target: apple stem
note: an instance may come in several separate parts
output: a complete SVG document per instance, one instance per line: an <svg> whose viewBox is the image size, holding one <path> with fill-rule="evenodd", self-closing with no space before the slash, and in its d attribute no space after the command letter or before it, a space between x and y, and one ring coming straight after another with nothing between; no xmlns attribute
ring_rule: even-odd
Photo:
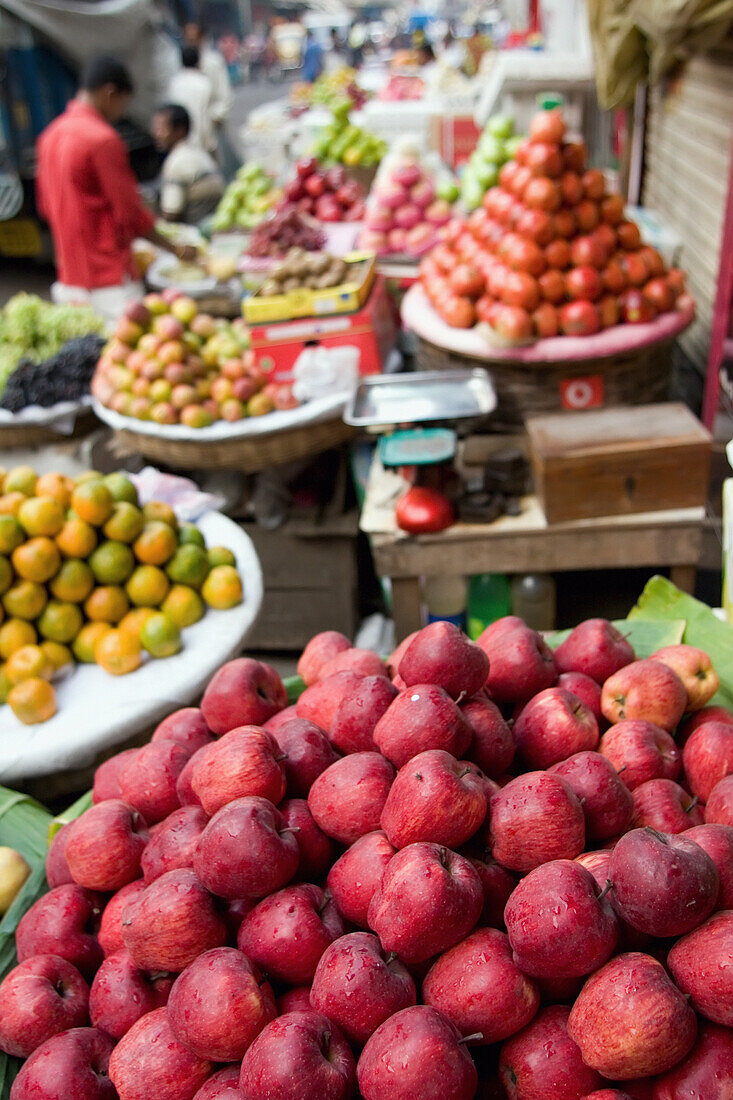
<svg viewBox="0 0 733 1100"><path fill-rule="evenodd" d="M289 758L287 753L283 753L283 754L274 757L275 761L279 763Z"/></svg>
<svg viewBox="0 0 733 1100"><path fill-rule="evenodd" d="M461 771L456 777L457 779L461 779L462 778L466 775L471 773L471 767L467 767Z"/></svg>
<svg viewBox="0 0 733 1100"><path fill-rule="evenodd" d="M600 902L604 899L611 889L613 889L613 882L608 878L604 887L602 891L599 895L597 900Z"/></svg>
<svg viewBox="0 0 733 1100"><path fill-rule="evenodd" d="M462 1038L458 1040L459 1044L464 1044L468 1043L472 1041L478 1041L483 1039L483 1033L479 1032L480 1033L474 1033L468 1036Z"/></svg>
<svg viewBox="0 0 733 1100"><path fill-rule="evenodd" d="M290 833L295 834L300 832L302 828L295 826L297 827L287 827L279 831L281 836L285 834Z"/></svg>
<svg viewBox="0 0 733 1100"><path fill-rule="evenodd" d="M617 774L619 775L624 771L625 771L627 767L626 763L619 768L617 770Z"/></svg>
<svg viewBox="0 0 733 1100"><path fill-rule="evenodd" d="M699 797L695 795L689 805L686 809L687 813L691 812L699 802Z"/></svg>
<svg viewBox="0 0 733 1100"><path fill-rule="evenodd" d="M467 696L467 692L465 691L461 691L458 697L455 701L455 702L458 707L463 700Z"/></svg>
<svg viewBox="0 0 733 1100"><path fill-rule="evenodd" d="M657 839L663 843L667 844L668 842L665 835L659 831L649 826L645 826Z"/></svg>
<svg viewBox="0 0 733 1100"><path fill-rule="evenodd" d="M386 965L391 965L391 963L395 961L398 957L397 952L389 952L385 957L384 961Z"/></svg>

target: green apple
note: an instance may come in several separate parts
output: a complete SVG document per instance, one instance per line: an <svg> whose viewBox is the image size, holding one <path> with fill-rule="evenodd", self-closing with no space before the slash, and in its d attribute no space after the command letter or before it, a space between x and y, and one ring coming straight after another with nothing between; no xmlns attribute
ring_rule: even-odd
<svg viewBox="0 0 733 1100"><path fill-rule="evenodd" d="M468 172L464 175L461 196L463 203L470 212L477 209L481 204L485 191L485 189L477 178L473 174L469 175Z"/></svg>
<svg viewBox="0 0 733 1100"><path fill-rule="evenodd" d="M436 193L438 198L451 203L455 202L458 198L460 194L460 189L457 180L447 177L438 182Z"/></svg>
<svg viewBox="0 0 733 1100"><path fill-rule="evenodd" d="M474 175L484 190L493 186L498 182L499 168L497 164L489 162L478 163L474 168Z"/></svg>
<svg viewBox="0 0 733 1100"><path fill-rule="evenodd" d="M513 159L516 155L517 149L523 140L524 140L523 135L514 135L506 139L504 146L507 159Z"/></svg>
<svg viewBox="0 0 733 1100"><path fill-rule="evenodd" d="M512 136L513 132L513 120L510 116L504 115L495 115L490 117L487 123L487 128L492 135L500 139L504 140Z"/></svg>
<svg viewBox="0 0 733 1100"><path fill-rule="evenodd" d="M499 165L503 164L506 158L504 142L488 132L484 132L479 141L478 149L482 155L482 159Z"/></svg>

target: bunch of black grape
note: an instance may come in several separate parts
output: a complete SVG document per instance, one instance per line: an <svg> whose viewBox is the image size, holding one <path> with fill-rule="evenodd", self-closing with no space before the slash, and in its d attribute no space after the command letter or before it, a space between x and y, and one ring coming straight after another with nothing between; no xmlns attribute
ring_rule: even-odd
<svg viewBox="0 0 733 1100"><path fill-rule="evenodd" d="M97 335L86 335L71 339L54 355L39 363L28 360L21 361L8 379L0 403L1 407L14 413L32 404L47 408L64 401L74 401L89 393L92 376L105 341Z"/></svg>

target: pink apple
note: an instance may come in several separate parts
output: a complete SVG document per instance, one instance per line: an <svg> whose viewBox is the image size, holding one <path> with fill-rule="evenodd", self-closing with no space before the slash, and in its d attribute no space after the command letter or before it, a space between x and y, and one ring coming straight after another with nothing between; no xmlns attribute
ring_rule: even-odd
<svg viewBox="0 0 733 1100"><path fill-rule="evenodd" d="M602 712L611 724L624 719L643 719L670 731L676 727L687 707L687 692L680 678L672 669L658 661L648 659L633 662L625 666L606 680L602 689Z"/></svg>
<svg viewBox="0 0 733 1100"><path fill-rule="evenodd" d="M423 982L422 993L424 1002L441 1012L465 1036L481 1034L480 1044L487 1045L504 1040L528 1024L539 1008L539 993L533 981L522 972L513 956L508 936L492 927L476 930L463 941L439 957L429 970Z"/></svg>
<svg viewBox="0 0 733 1100"><path fill-rule="evenodd" d="M172 740L184 746L191 754L210 742L212 737L200 709L195 707L187 707L175 711L167 717L157 726L152 738L153 743L159 740Z"/></svg>
<svg viewBox="0 0 733 1100"><path fill-rule="evenodd" d="M601 618L584 620L571 631L566 640L556 649L554 654L557 667L560 673L581 672L601 685L614 673L635 660L635 654L631 645L609 621Z"/></svg>
<svg viewBox="0 0 733 1100"><path fill-rule="evenodd" d="M733 911L717 912L698 927L676 942L669 953L667 964L677 986L690 997L692 1008L712 1022L729 1027L733 1026L733 930Z"/></svg>
<svg viewBox="0 0 733 1100"><path fill-rule="evenodd" d="M350 693L340 701L329 729L329 737L331 742L341 753L352 753L375 750L373 736L376 725L398 694L397 688L383 675L363 677Z"/></svg>
<svg viewBox="0 0 733 1100"><path fill-rule="evenodd" d="M346 636L336 631L325 631L314 636L307 644L298 662L297 671L308 687L318 681L321 668L335 656L351 648L351 643Z"/></svg>
<svg viewBox="0 0 733 1100"><path fill-rule="evenodd" d="M460 705L460 710L472 733L472 740L467 755L489 778L496 779L506 772L511 765L516 750L511 730L498 708L488 698L474 697L467 700Z"/></svg>
<svg viewBox="0 0 733 1100"><path fill-rule="evenodd" d="M213 1074L207 1080L196 1093L193 1100L241 1100L241 1094L239 1087L240 1065L227 1066Z"/></svg>
<svg viewBox="0 0 733 1100"><path fill-rule="evenodd" d="M87 978L92 976L102 961L102 950L96 936L103 904L99 895L76 884L65 884L51 890L36 901L19 921L15 936L17 958L20 963L35 955L48 954L59 956L71 963Z"/></svg>
<svg viewBox="0 0 733 1100"><path fill-rule="evenodd" d="M599 739L598 725L594 716L577 697L559 687L552 687L537 694L523 707L514 724L512 732L517 750L529 769L547 768L576 753L595 749Z"/></svg>
<svg viewBox="0 0 733 1100"><path fill-rule="evenodd" d="M125 886L114 894L104 907L99 928L98 939L105 957L124 949L124 944L122 936L122 925L125 910L129 902L138 896L145 889L146 883L141 878Z"/></svg>
<svg viewBox="0 0 733 1100"><path fill-rule="evenodd" d="M68 865L65 851L71 825L74 822L69 822L56 832L50 844L45 863L46 878L49 888L73 882L74 880Z"/></svg>
<svg viewBox="0 0 733 1100"><path fill-rule="evenodd" d="M696 1017L684 996L672 982L661 964L649 955L636 952L617 956L590 977L575 1002L568 1021L568 1033L577 1044L586 1064L608 1078L622 1080L663 1073L682 1060L694 1045L697 1029Z"/></svg>
<svg viewBox="0 0 733 1100"><path fill-rule="evenodd" d="M636 719L626 719L615 724L602 736L598 751L610 760L627 788L632 791L646 781L657 778L676 779L681 769L681 759L678 749L669 733L648 721Z"/></svg>
<svg viewBox="0 0 733 1100"><path fill-rule="evenodd" d="M694 712L701 709L716 693L720 685L720 680L713 667L710 656L702 650L684 643L661 648L652 655L652 659L663 663L677 673L687 691L687 701L686 710Z"/></svg>
<svg viewBox="0 0 733 1100"><path fill-rule="evenodd" d="M579 752L549 769L551 773L559 775L569 784L581 803L585 819L586 837L588 841L602 841L623 833L630 825L633 813L633 799L629 789L625 786L612 763L598 752Z"/></svg>
<svg viewBox="0 0 733 1100"><path fill-rule="evenodd" d="M170 814L159 826L145 848L141 861L141 867L145 883L149 884L161 875L169 871L182 868L192 868L194 851L199 838L208 822L208 817L200 806L184 806Z"/></svg>
<svg viewBox="0 0 733 1100"><path fill-rule="evenodd" d="M493 859L490 847L472 843L462 850L461 854L466 855L479 875L484 895L484 902L479 925L502 929L504 928L504 912L506 904L517 883L515 877Z"/></svg>
<svg viewBox="0 0 733 1100"><path fill-rule="evenodd" d="M378 752L353 753L335 762L314 781L308 797L308 805L316 824L329 836L343 844L351 844L361 836L379 828L380 816L395 776L395 768Z"/></svg>
<svg viewBox="0 0 733 1100"><path fill-rule="evenodd" d="M527 1100L575 1100L600 1087L603 1083L600 1075L584 1063L577 1045L568 1034L567 1023L570 1009L563 1005L553 1005L542 1009L524 1029L504 1042L500 1050L499 1071L507 1096Z"/></svg>
<svg viewBox="0 0 733 1100"><path fill-rule="evenodd" d="M211 679L204 693L201 705L203 717L212 733L219 735L235 728L252 724L259 725L287 705L287 693L278 673L267 664L248 658L237 658L222 666Z"/></svg>
<svg viewBox="0 0 733 1100"><path fill-rule="evenodd" d="M693 826L704 823L705 819L702 807L697 804L697 799L692 797L679 784L667 779L654 779L642 784L632 792L634 811L632 823L636 827L648 826L661 832L680 833Z"/></svg>
<svg viewBox="0 0 733 1100"><path fill-rule="evenodd" d="M158 1008L139 1019L117 1044L110 1058L109 1076L117 1091L120 1100L150 1100L152 1081L156 1100L193 1100L194 1095L210 1074L211 1063L196 1056L179 1043L169 1026L166 1008Z"/></svg>
<svg viewBox="0 0 733 1100"><path fill-rule="evenodd" d="M403 655L398 666L398 672L407 687L429 683L438 685L454 699L474 695L484 687L489 673L489 662L486 654L455 625L446 621L437 621L430 624L417 633Z"/></svg>
<svg viewBox="0 0 733 1100"><path fill-rule="evenodd" d="M711 792L705 810L705 822L733 826L733 776L727 776L718 782ZM692 824L698 824L697 820Z"/></svg>
<svg viewBox="0 0 733 1100"><path fill-rule="evenodd" d="M319 880L327 873L334 859L334 843L316 824L309 809L307 801L303 799L289 799L281 804L280 809L286 828L293 830L299 851L298 879L307 882Z"/></svg>
<svg viewBox="0 0 733 1100"><path fill-rule="evenodd" d="M26 1059L45 1041L60 1032L86 1025L88 1021L89 987L77 969L66 960L54 955L39 954L25 960L11 969L0 985L0 1050L13 1056Z"/></svg>
<svg viewBox="0 0 733 1100"><path fill-rule="evenodd" d="M275 999L271 987L248 958L234 948L222 947L203 953L175 980L167 1004L168 1022L175 1037L187 1049L200 1058L216 1062L239 1061L259 1033L276 1015Z"/></svg>
<svg viewBox="0 0 733 1100"><path fill-rule="evenodd" d="M487 684L492 699L498 703L523 703L539 692L555 684L557 671L553 655L541 637L513 615L492 623L480 636L477 643L488 656L490 666Z"/></svg>
<svg viewBox="0 0 733 1100"><path fill-rule="evenodd" d="M407 964L424 962L432 956L453 946L467 935L476 924L483 906L483 892L478 874L467 859L443 847L429 843L415 843L397 852L385 870L380 884L369 905L368 920L370 928L378 934L384 950L396 952ZM419 896L421 904L415 905L415 898Z"/></svg>
<svg viewBox="0 0 733 1100"><path fill-rule="evenodd" d="M733 773L733 726L727 723L717 722L708 722L697 727L686 742L683 752L683 762L685 774L691 791L703 802L707 801L713 789L720 780Z"/></svg>
<svg viewBox="0 0 733 1100"><path fill-rule="evenodd" d="M557 683L562 688L577 696L593 714L599 724L602 720L601 701L601 686L593 679L582 672L564 672L559 675Z"/></svg>
<svg viewBox="0 0 733 1100"><path fill-rule="evenodd" d="M322 772L339 758L327 736L318 726L304 719L294 717L269 731L284 758L281 762L285 773L288 794L294 797L306 798L314 781Z"/></svg>
<svg viewBox="0 0 733 1100"><path fill-rule="evenodd" d="M442 688L429 684L414 685L402 691L389 707L374 729L374 741L379 750L399 768L419 753L431 749L442 749L461 759L471 742L471 730L458 707Z"/></svg>
<svg viewBox="0 0 733 1100"><path fill-rule="evenodd" d="M274 979L292 985L302 985L311 981L320 958L328 945L345 933L344 924L334 904L318 886L303 883L272 894L259 903L243 920L238 936L238 948Z"/></svg>
<svg viewBox="0 0 733 1100"><path fill-rule="evenodd" d="M417 755L400 769L388 794L379 822L394 848L403 848L412 843L427 841L455 848L464 843L477 832L487 814L488 798L498 788L485 777L476 766L460 762L443 750L429 750Z"/></svg>
<svg viewBox="0 0 733 1100"><path fill-rule="evenodd" d="M477 1073L470 1055L460 1041L460 1033L447 1018L430 1006L418 1005L401 1010L385 1021L373 1034L364 1048L356 1068L359 1088L364 1100L408 1100L419 1096L421 1100L472 1100L476 1093Z"/></svg>
<svg viewBox="0 0 733 1100"><path fill-rule="evenodd" d="M172 978L153 976L139 969L132 961L126 952L122 950L106 958L94 978L89 997L89 1014L93 1025L118 1040L145 1014L165 1005L173 982Z"/></svg>
<svg viewBox="0 0 733 1100"><path fill-rule="evenodd" d="M358 932L340 937L328 946L321 957L314 975L310 998L313 1009L324 1014L339 1027L351 1042L362 1046L382 1023L396 1012L415 1004L416 992L414 983L407 969L395 958L385 954L376 936L363 932Z"/></svg>
<svg viewBox="0 0 733 1100"><path fill-rule="evenodd" d="M96 1100L118 1100L118 1096L108 1076L108 1066L114 1043L109 1036L94 1028L73 1028L50 1038L37 1049L24 1064L14 1082L10 1094L11 1100Z"/></svg>
<svg viewBox="0 0 733 1100"><path fill-rule="evenodd" d="M715 908L722 910L733 909L733 830L730 826L708 823L696 826L684 832L684 839L698 844L711 858L715 864L718 874L720 888Z"/></svg>
<svg viewBox="0 0 733 1100"><path fill-rule="evenodd" d="M286 825L279 811L266 799L252 796L238 799L225 806L212 817L200 837L193 858L194 870L205 887L217 896L230 899L262 897L284 886L298 870L299 850L294 834Z"/></svg>
<svg viewBox="0 0 733 1100"><path fill-rule="evenodd" d="M495 859L506 868L525 873L553 859L572 859L582 851L585 843L585 821L581 804L569 784L559 776L539 771L526 773L512 780L491 797L489 812L489 839Z"/></svg>
<svg viewBox="0 0 733 1100"><path fill-rule="evenodd" d="M685 1059L675 1067L655 1080L652 1100L707 1100L718 1095L722 1097L726 1094L720 1092L720 1086L733 1080L733 1030L723 1027L701 1020L696 1043Z"/></svg>
<svg viewBox="0 0 733 1100"><path fill-rule="evenodd" d="M95 771L92 795L92 800L94 804L110 799L118 799L122 797L120 782L121 772L140 750L136 747L119 753L100 764Z"/></svg>
<svg viewBox="0 0 733 1100"><path fill-rule="evenodd" d="M191 869L180 869L164 873L129 902L124 912L123 925L123 943L130 957L139 968L149 971L181 972L202 952L222 945L226 938L226 928L215 906L214 900Z"/></svg>
<svg viewBox="0 0 733 1100"><path fill-rule="evenodd" d="M362 928L368 928L368 911L371 900L379 886L385 869L395 852L383 831L373 831L359 838L333 865L328 874L328 887L339 910L346 920Z"/></svg>
<svg viewBox="0 0 733 1100"><path fill-rule="evenodd" d="M354 671L346 670L319 681L306 689L299 698L296 704L296 712L298 717L312 722L324 731L329 730L342 701L354 692L361 679Z"/></svg>
<svg viewBox="0 0 733 1100"><path fill-rule="evenodd" d="M355 1081L355 1062L348 1043L326 1017L312 1011L308 1012L291 1012L279 1017L266 1026L243 1057L240 1080L240 1094L243 1100L262 1100L266 1097L276 1097L280 1100L347 1100L352 1095Z"/></svg>
<svg viewBox="0 0 733 1100"><path fill-rule="evenodd" d="M191 786L206 812L210 816L234 800L249 796L264 798L276 804L285 796L286 782L281 750L273 736L256 726L243 726L231 730L218 740L198 752L191 774Z"/></svg>

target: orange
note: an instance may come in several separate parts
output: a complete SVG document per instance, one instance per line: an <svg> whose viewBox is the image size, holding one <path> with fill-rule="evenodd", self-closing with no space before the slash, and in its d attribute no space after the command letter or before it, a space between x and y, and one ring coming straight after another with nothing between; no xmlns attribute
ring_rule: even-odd
<svg viewBox="0 0 733 1100"><path fill-rule="evenodd" d="M2 490L4 494L19 492L26 497L33 496L36 490L37 476L35 470L29 466L17 466L10 469L6 474L3 480Z"/></svg>
<svg viewBox="0 0 733 1100"><path fill-rule="evenodd" d="M171 527L174 531L178 531L178 521L174 510L169 504L159 501L149 501L143 505L142 509L144 518L146 522L157 521L165 523Z"/></svg>
<svg viewBox="0 0 733 1100"><path fill-rule="evenodd" d="M44 654L50 662L53 667L53 673L50 679L53 679L64 669L73 664L73 656L71 651L66 645L50 640L46 640L41 643L40 647Z"/></svg>
<svg viewBox="0 0 733 1100"><path fill-rule="evenodd" d="M217 546L209 549L207 553L210 566L214 567L221 565L225 565L236 566L236 561L235 556L231 550L222 546Z"/></svg>
<svg viewBox="0 0 733 1100"><path fill-rule="evenodd" d="M32 677L39 677L43 679L50 679L54 670L53 664L38 645L26 645L15 651L9 658L5 666L6 675L10 683L14 685Z"/></svg>
<svg viewBox="0 0 733 1100"><path fill-rule="evenodd" d="M175 583L185 584L198 589L203 583L209 571L209 563L206 551L194 543L187 543L178 547L175 553L166 566L166 572L169 578Z"/></svg>
<svg viewBox="0 0 733 1100"><path fill-rule="evenodd" d="M84 622L81 611L77 605L56 600L50 600L39 618L37 626L40 634L44 639L66 644L72 642L82 627Z"/></svg>
<svg viewBox="0 0 733 1100"><path fill-rule="evenodd" d="M140 632L140 641L149 654L155 658L162 658L170 656L180 651L181 647L181 641L180 632L176 624L168 616L159 612L150 617L144 624Z"/></svg>
<svg viewBox="0 0 733 1100"><path fill-rule="evenodd" d="M85 600L94 588L94 576L90 567L86 562L76 558L70 558L63 561L58 571L50 582L49 587L52 594L56 599L64 602L81 603Z"/></svg>
<svg viewBox="0 0 733 1100"><path fill-rule="evenodd" d="M37 632L31 623L17 618L9 618L0 628L0 658L5 661L18 649L26 645L33 645L37 639Z"/></svg>
<svg viewBox="0 0 733 1100"><path fill-rule="evenodd" d="M203 535L196 525L188 522L180 523L178 532L179 538L179 544L185 544L192 543L205 549L205 540Z"/></svg>
<svg viewBox="0 0 733 1100"><path fill-rule="evenodd" d="M7 514L16 515L21 505L26 498L25 494L18 492L11 492L0 496L0 514Z"/></svg>
<svg viewBox="0 0 733 1100"><path fill-rule="evenodd" d="M127 475L120 471L116 471L104 477L104 483L112 494L113 498L116 502L127 502L133 505L138 505L138 496L137 491L132 481Z"/></svg>
<svg viewBox="0 0 733 1100"><path fill-rule="evenodd" d="M21 578L41 584L53 577L60 567L61 560L60 553L56 544L51 538L44 536L38 536L30 539L25 543L14 550L12 556L12 563L16 572Z"/></svg>
<svg viewBox="0 0 733 1100"><path fill-rule="evenodd" d="M14 549L25 541L26 536L23 529L15 516L10 514L0 514L0 553L5 554L10 554Z"/></svg>
<svg viewBox="0 0 733 1100"><path fill-rule="evenodd" d="M110 585L96 588L85 601L84 608L87 618L93 621L99 621L116 624L122 619L129 609L129 602L123 589L117 586Z"/></svg>
<svg viewBox="0 0 733 1100"><path fill-rule="evenodd" d="M0 704L3 704L7 701L7 697L10 691L13 686L8 679L5 669L5 664L0 667Z"/></svg>
<svg viewBox="0 0 733 1100"><path fill-rule="evenodd" d="M71 507L79 518L96 527L102 526L112 514L114 501L111 492L101 479L94 479L77 484L71 495Z"/></svg>
<svg viewBox="0 0 733 1100"><path fill-rule="evenodd" d="M0 596L11 586L14 576L12 566L6 557L0 555Z"/></svg>
<svg viewBox="0 0 733 1100"><path fill-rule="evenodd" d="M58 500L50 496L37 496L29 498L22 502L18 510L17 519L29 536L55 536L63 527L65 520L64 509Z"/></svg>
<svg viewBox="0 0 733 1100"><path fill-rule="evenodd" d="M124 543L113 541L107 541L100 544L89 557L88 562L98 583L122 585L126 582L133 572L135 565L135 561L131 548Z"/></svg>
<svg viewBox="0 0 733 1100"><path fill-rule="evenodd" d="M94 653L97 664L110 674L117 675L124 675L138 668L142 662L142 650L140 642L132 633L117 629L113 629L104 634L95 645Z"/></svg>
<svg viewBox="0 0 733 1100"><path fill-rule="evenodd" d="M85 623L72 644L72 651L76 660L82 663L95 663L94 650L98 640L108 632L112 630L112 626L108 623L100 621Z"/></svg>
<svg viewBox="0 0 733 1100"><path fill-rule="evenodd" d="M124 543L133 543L142 531L144 524L142 513L134 504L126 501L115 502L112 514L103 527L103 532L107 539Z"/></svg>
<svg viewBox="0 0 733 1100"><path fill-rule="evenodd" d="M130 632L139 638L140 632L144 624L155 612L153 608L149 607L136 607L127 613L119 623L119 629Z"/></svg>
<svg viewBox="0 0 733 1100"><path fill-rule="evenodd" d="M56 537L56 542L63 555L70 558L85 558L89 556L97 545L97 535L95 529L89 524L77 517L67 518L63 527Z"/></svg>
<svg viewBox="0 0 733 1100"><path fill-rule="evenodd" d="M146 522L141 534L135 541L133 548L137 559L144 564L163 565L172 558L177 548L177 541L175 533L168 523L158 520Z"/></svg>
<svg viewBox="0 0 733 1100"><path fill-rule="evenodd" d="M161 611L171 619L181 629L188 627L201 619L205 613L204 604L199 594L193 589L185 585L174 585L161 605Z"/></svg>
<svg viewBox="0 0 733 1100"><path fill-rule="evenodd" d="M7 702L16 717L24 724L37 724L48 720L57 712L56 696L53 687L45 680L38 678L30 678L14 686L10 691L7 698Z"/></svg>
<svg viewBox="0 0 733 1100"><path fill-rule="evenodd" d="M40 476L36 483L35 491L38 496L50 496L57 500L65 509L68 505L74 485L73 480L59 473L50 472Z"/></svg>
<svg viewBox="0 0 733 1100"><path fill-rule="evenodd" d="M132 604L137 606L158 607L167 595L170 585L168 579L163 571L154 565L141 565L136 568L126 585L126 592Z"/></svg>
<svg viewBox="0 0 733 1100"><path fill-rule="evenodd" d="M243 593L241 580L236 569L228 565L218 565L213 568L204 582L201 591L203 597L210 607L220 610L230 609L241 602Z"/></svg>
<svg viewBox="0 0 733 1100"><path fill-rule="evenodd" d="M26 620L34 620L40 615L47 601L46 589L40 584L27 580L22 580L11 587L2 598L3 605L8 616Z"/></svg>

